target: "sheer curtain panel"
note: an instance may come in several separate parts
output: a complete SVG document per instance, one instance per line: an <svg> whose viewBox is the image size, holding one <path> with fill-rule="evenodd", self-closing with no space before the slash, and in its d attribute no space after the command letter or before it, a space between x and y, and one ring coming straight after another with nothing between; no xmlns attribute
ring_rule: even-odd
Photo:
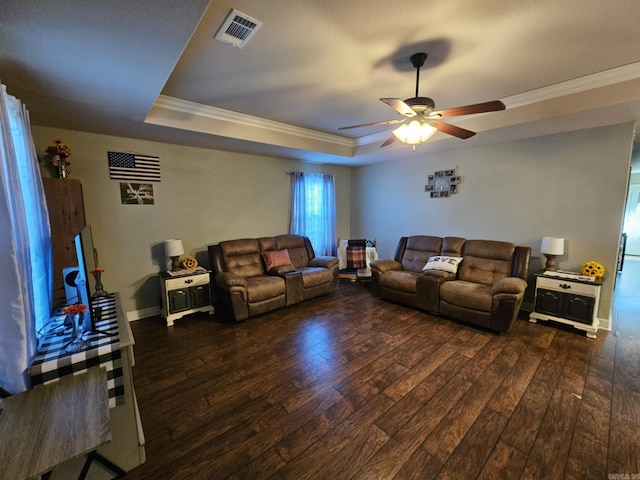
<svg viewBox="0 0 640 480"><path fill-rule="evenodd" d="M334 174L291 172L291 204L290 233L306 236L310 239L316 255L334 255L337 236L336 219L336 204L335 181Z"/></svg>
<svg viewBox="0 0 640 480"><path fill-rule="evenodd" d="M0 84L0 172L1 176L0 193L0 268L2 272L0 283L0 386L11 393L17 393L30 388L27 370L35 352L37 343L36 332L44 326L50 318L53 286L51 242L48 214L37 158L31 135L28 113L20 101L8 94L5 86Z"/></svg>

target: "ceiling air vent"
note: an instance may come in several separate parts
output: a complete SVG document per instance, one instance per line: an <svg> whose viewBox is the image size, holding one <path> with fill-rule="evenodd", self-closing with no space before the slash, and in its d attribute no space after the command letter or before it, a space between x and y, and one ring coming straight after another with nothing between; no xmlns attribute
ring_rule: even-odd
<svg viewBox="0 0 640 480"><path fill-rule="evenodd" d="M228 16L218 30L214 37L216 39L234 46L235 47L242 48L257 31L261 27L263 23L239 11L232 9Z"/></svg>

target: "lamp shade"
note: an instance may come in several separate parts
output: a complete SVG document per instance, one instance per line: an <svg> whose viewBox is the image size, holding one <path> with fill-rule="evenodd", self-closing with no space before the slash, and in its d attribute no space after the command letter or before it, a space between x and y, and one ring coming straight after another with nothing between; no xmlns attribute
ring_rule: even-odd
<svg viewBox="0 0 640 480"><path fill-rule="evenodd" d="M540 249L541 253L551 255L564 255L564 238L543 237L541 247Z"/></svg>
<svg viewBox="0 0 640 480"><path fill-rule="evenodd" d="M180 255L184 254L184 250L183 245L181 239L171 239L165 241L165 252L168 257L180 256Z"/></svg>
<svg viewBox="0 0 640 480"><path fill-rule="evenodd" d="M421 122L417 120L412 120L410 123L401 125L401 126L393 131L393 135L404 143L411 145L421 144L430 138L437 130L435 127L426 122Z"/></svg>

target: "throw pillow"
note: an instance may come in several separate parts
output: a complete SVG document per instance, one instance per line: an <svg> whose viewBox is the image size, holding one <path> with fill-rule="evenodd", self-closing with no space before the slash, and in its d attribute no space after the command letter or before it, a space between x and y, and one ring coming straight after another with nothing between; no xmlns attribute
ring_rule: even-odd
<svg viewBox="0 0 640 480"><path fill-rule="evenodd" d="M452 273L457 273L458 266L463 259L463 257L435 256L429 258L422 271L431 270L440 270Z"/></svg>
<svg viewBox="0 0 640 480"><path fill-rule="evenodd" d="M266 251L261 254L265 262L267 270L270 270L275 267L284 266L293 266L287 249L271 251Z"/></svg>

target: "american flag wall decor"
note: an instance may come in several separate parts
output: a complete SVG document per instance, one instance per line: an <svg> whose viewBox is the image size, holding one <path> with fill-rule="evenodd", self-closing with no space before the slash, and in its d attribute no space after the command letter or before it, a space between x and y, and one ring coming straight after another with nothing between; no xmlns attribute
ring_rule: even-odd
<svg viewBox="0 0 640 480"><path fill-rule="evenodd" d="M160 166L159 157L117 152L108 152L108 158L110 179L117 180L157 182L161 182Z"/></svg>

